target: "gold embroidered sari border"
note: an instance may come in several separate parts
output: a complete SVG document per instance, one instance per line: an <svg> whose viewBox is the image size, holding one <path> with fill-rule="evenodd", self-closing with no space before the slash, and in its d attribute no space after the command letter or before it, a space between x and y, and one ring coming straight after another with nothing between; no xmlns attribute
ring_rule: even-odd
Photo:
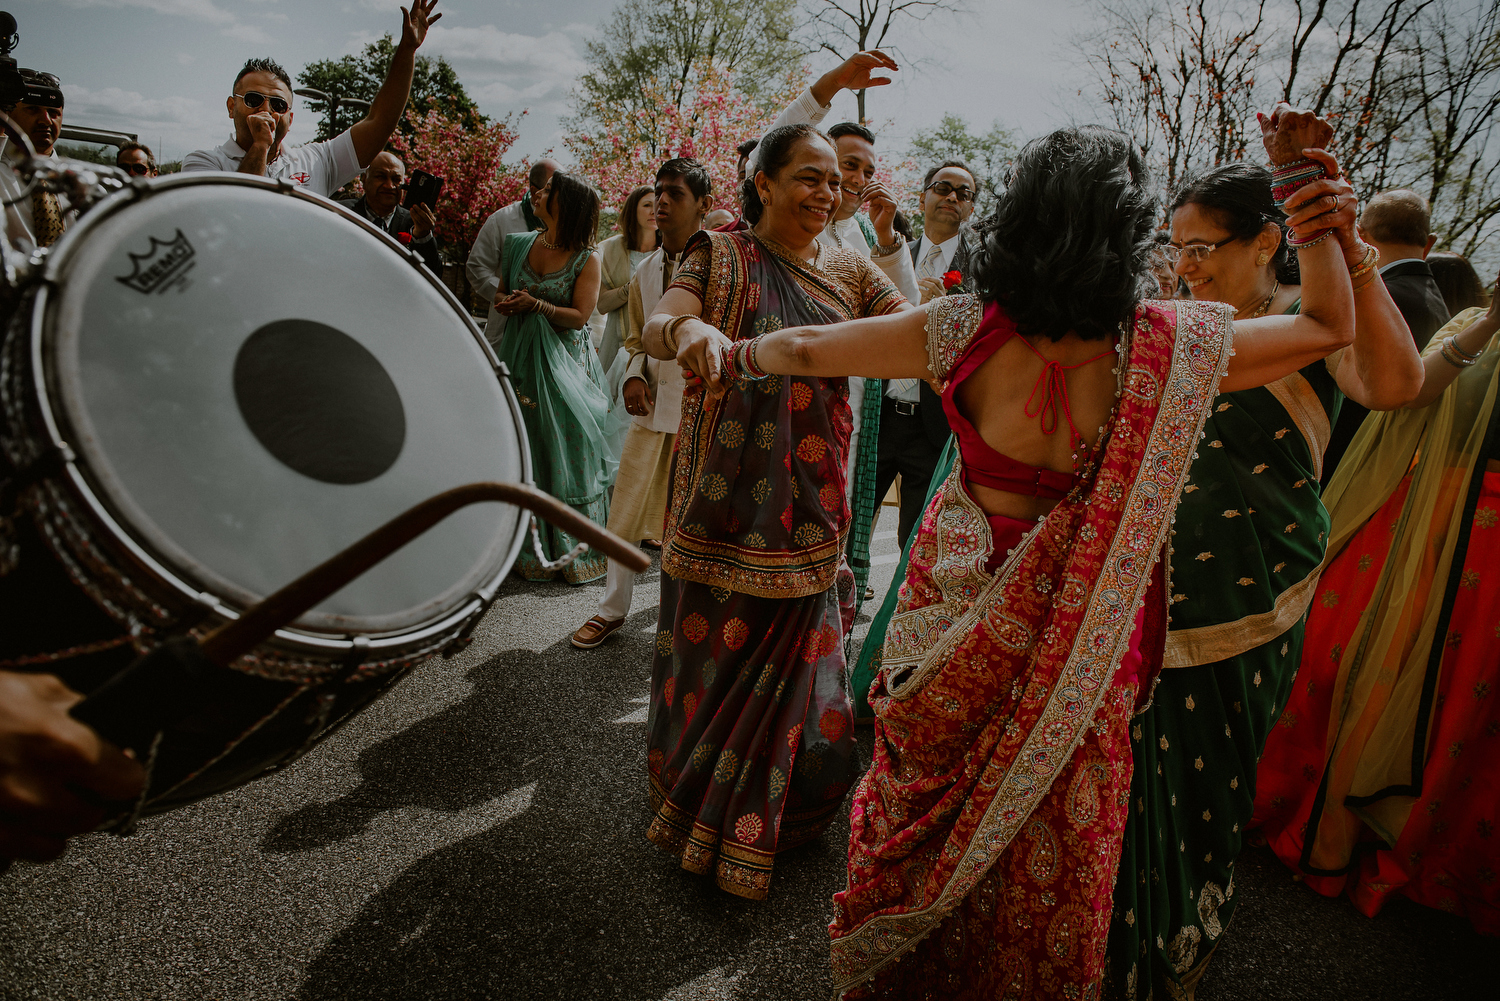
<svg viewBox="0 0 1500 1001"><path fill-rule="evenodd" d="M1171 525L1170 517L1187 479L1193 452L1230 355L1233 329L1229 313L1213 304L1179 303L1171 364L1143 454L1135 486L1126 502L1068 658L1048 696L1046 705L1004 774L999 788L937 899L919 911L896 915L874 915L850 934L832 942L833 985L837 995L869 979L917 944L967 895L1011 842L1068 761L1112 688L1113 676L1129 647L1135 610L1151 581L1150 565L1131 583L1123 579L1119 564L1136 550L1141 527L1150 526L1152 543L1146 558L1153 560L1162 553ZM1162 470L1162 457L1172 456L1170 502L1163 505L1141 481L1148 464ZM1067 714L1062 693L1069 688L1088 693L1086 709ZM1096 654L1088 649L1103 629L1115 634L1107 650ZM1215 358L1206 371L1197 371L1190 347ZM1046 759L1051 763L1050 775L1034 774L1036 761ZM1070 729L1065 749L1052 733L1059 726ZM1190 344L1185 329L1193 324L1206 330ZM1102 660L1108 670L1097 679L1082 668L1094 668ZM960 629L974 617L973 609L950 632ZM1177 434L1185 423L1191 434Z"/></svg>
<svg viewBox="0 0 1500 1001"><path fill-rule="evenodd" d="M1331 438L1332 429L1327 414L1316 392L1306 378L1299 373L1293 373L1265 387L1285 409L1306 442L1311 453L1314 467L1314 476L1321 477L1323 458Z"/></svg>
<svg viewBox="0 0 1500 1001"><path fill-rule="evenodd" d="M1171 629L1167 635L1163 669L1185 668L1220 662L1243 654L1283 634L1301 619L1309 607L1323 569L1321 564L1302 580L1290 586L1278 595L1271 610L1246 616L1234 621L1186 629Z"/></svg>

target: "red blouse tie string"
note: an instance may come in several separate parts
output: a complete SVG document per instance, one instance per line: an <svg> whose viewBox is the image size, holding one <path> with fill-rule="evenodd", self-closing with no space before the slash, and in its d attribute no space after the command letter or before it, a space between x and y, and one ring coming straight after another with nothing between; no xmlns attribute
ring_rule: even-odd
<svg viewBox="0 0 1500 1001"><path fill-rule="evenodd" d="M1050 435L1058 429L1059 402L1072 434L1069 444L1076 444L1083 440L1071 415L1070 402L1064 373L1093 363L1114 353L1112 349L1071 366L1064 366L1054 360L1047 359L1026 338L1019 338L1037 357L1044 361L1044 367L1027 399L1024 412L1027 417L1040 419L1041 431Z"/></svg>

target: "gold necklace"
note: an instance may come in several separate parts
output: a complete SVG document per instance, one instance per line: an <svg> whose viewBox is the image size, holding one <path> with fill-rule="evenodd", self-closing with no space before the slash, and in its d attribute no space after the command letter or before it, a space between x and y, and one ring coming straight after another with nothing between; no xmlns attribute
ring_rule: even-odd
<svg viewBox="0 0 1500 1001"><path fill-rule="evenodd" d="M1271 292L1249 318L1257 318L1265 316L1279 291L1279 281L1273 280L1273 288Z"/></svg>
<svg viewBox="0 0 1500 1001"><path fill-rule="evenodd" d="M546 231L540 231L537 240L543 247L552 250L560 250L564 249L561 245L553 243L547 239Z"/></svg>

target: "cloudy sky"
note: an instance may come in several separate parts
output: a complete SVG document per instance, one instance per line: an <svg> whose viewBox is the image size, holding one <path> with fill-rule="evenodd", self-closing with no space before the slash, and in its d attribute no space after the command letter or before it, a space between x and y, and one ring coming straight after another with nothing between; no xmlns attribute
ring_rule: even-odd
<svg viewBox="0 0 1500 1001"><path fill-rule="evenodd" d="M386 31L399 34L400 13L394 0L12 0L3 4L20 22L19 64L59 74L67 98L65 122L136 132L165 159L178 159L188 150L219 144L231 135L223 101L238 68L248 56L270 55L295 75L308 62L350 53ZM905 68L894 86L870 93L869 115L885 125L883 146L902 148L912 130L937 123L945 111L959 112L980 128L997 119L1030 135L1065 121L1073 105L1065 38L1085 8L1077 1L977 0L973 16L932 20L918 31L907 31L895 48ZM495 116L527 109L513 157L563 148L560 118L568 113L572 83L583 69L583 43L611 11L615 0L441 0L444 17L432 30L422 52L447 57L484 113ZM293 125L293 141L310 139L317 123L310 113ZM843 94L830 121L854 117L854 99ZM814 70L826 69L827 56L809 57Z"/></svg>

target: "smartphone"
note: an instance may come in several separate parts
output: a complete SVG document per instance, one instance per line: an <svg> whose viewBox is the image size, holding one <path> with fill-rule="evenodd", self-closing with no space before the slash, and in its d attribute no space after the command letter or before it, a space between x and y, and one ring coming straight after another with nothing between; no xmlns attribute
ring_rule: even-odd
<svg viewBox="0 0 1500 1001"><path fill-rule="evenodd" d="M444 179L419 169L413 170L407 182L403 207L410 209L420 202L435 210L437 201L444 183Z"/></svg>

